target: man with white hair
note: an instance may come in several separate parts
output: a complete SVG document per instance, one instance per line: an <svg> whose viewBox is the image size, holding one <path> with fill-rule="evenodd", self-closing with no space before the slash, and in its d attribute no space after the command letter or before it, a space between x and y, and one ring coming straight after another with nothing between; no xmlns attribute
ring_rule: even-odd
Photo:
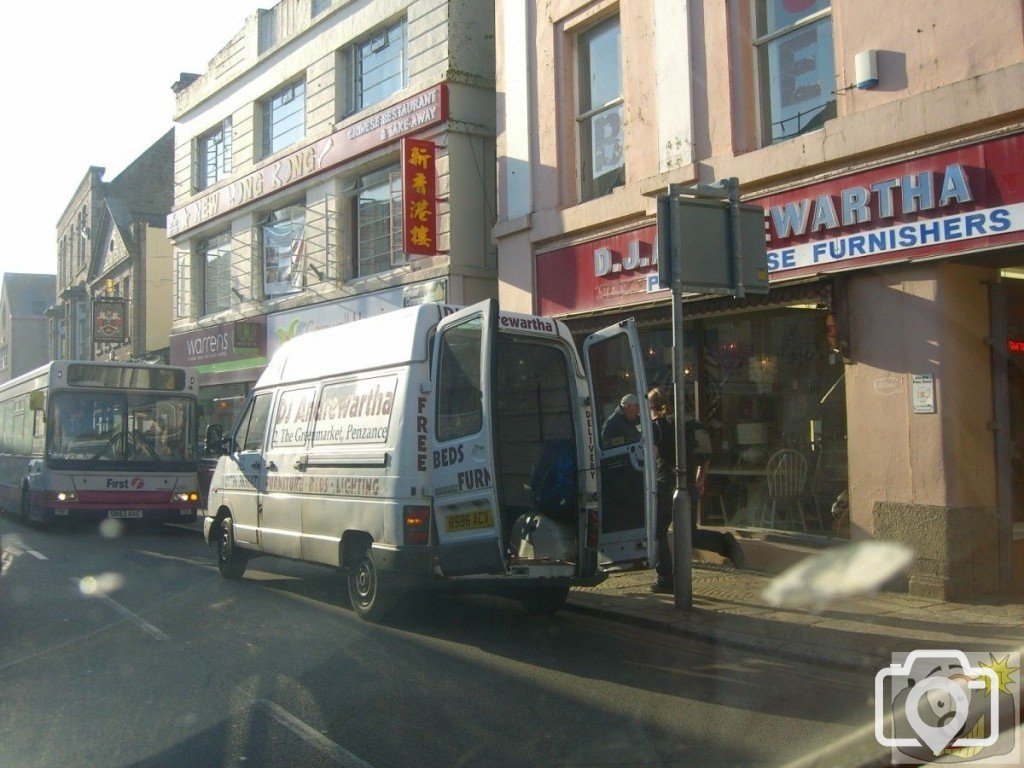
<svg viewBox="0 0 1024 768"><path fill-rule="evenodd" d="M602 426L601 436L602 448L607 449L639 441L641 436L639 429L639 401L637 396L631 392L621 398L620 403Z"/></svg>

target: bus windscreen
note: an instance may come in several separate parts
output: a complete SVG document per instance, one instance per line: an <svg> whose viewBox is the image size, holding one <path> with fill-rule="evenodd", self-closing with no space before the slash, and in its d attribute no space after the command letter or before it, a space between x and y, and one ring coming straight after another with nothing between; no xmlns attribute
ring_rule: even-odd
<svg viewBox="0 0 1024 768"><path fill-rule="evenodd" d="M156 394L125 394L114 392L66 392L56 393L53 398L51 414L53 420L47 454L51 461L130 464L176 464L196 461L196 445L188 432L195 420L194 401L189 398Z"/></svg>

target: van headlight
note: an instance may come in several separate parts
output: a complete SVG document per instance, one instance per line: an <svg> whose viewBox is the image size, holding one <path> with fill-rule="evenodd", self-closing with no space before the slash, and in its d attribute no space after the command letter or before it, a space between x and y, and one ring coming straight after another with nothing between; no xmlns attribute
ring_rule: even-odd
<svg viewBox="0 0 1024 768"><path fill-rule="evenodd" d="M194 492L184 492L176 494L176 500L184 503L195 502L199 502L199 493L192 491Z"/></svg>

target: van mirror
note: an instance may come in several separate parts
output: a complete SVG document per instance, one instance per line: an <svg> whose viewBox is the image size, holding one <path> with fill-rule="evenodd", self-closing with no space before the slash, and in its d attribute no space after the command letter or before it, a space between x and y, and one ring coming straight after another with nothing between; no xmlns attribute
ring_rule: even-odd
<svg viewBox="0 0 1024 768"><path fill-rule="evenodd" d="M225 453L224 448L224 444L223 429L221 425L216 423L208 425L206 433L205 447L207 452L217 454Z"/></svg>
<svg viewBox="0 0 1024 768"><path fill-rule="evenodd" d="M29 408L33 411L45 411L45 399L43 391L34 391L29 393Z"/></svg>

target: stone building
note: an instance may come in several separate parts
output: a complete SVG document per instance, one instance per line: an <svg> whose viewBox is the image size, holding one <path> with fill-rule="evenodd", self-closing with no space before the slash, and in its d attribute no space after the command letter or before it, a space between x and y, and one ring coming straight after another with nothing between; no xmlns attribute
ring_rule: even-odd
<svg viewBox="0 0 1024 768"><path fill-rule="evenodd" d="M174 243L175 276L171 362L199 367L202 400L208 419L229 426L240 403L277 347L294 335L430 299L468 304L496 294L495 249L491 241L495 202L493 4L468 0L392 0L369 3L286 0L250 16L201 74L186 74L176 83L174 209L167 223ZM402 172L423 161L422 188Z"/></svg>
<svg viewBox="0 0 1024 768"><path fill-rule="evenodd" d="M171 317L172 253L166 234L166 219L171 209L174 132L170 130L109 182L103 181L104 168L91 167L59 221L57 233L57 302L49 312L55 323L53 358L168 361Z"/></svg>
<svg viewBox="0 0 1024 768"><path fill-rule="evenodd" d="M0 382L9 381L48 362L50 342L50 323L45 311L53 304L55 293L55 275L12 273L4 273L0 296Z"/></svg>
<svg viewBox="0 0 1024 768"><path fill-rule="evenodd" d="M498 195L499 296L503 308L562 317L579 336L628 316L637 319L651 383L673 386L670 294L657 281L656 197L668 188L738 177L744 199L764 207L770 290L764 297L693 296L684 301L685 381L716 444L701 512L705 523L730 527L751 544L814 537L819 541L895 539L915 547L910 590L946 598L985 593L1024 581L1024 156L1024 17L1016 0L957 5L954 24L947 5L875 0L697 0L509 2L497 1ZM778 499L774 457L790 456L799 498Z"/></svg>

